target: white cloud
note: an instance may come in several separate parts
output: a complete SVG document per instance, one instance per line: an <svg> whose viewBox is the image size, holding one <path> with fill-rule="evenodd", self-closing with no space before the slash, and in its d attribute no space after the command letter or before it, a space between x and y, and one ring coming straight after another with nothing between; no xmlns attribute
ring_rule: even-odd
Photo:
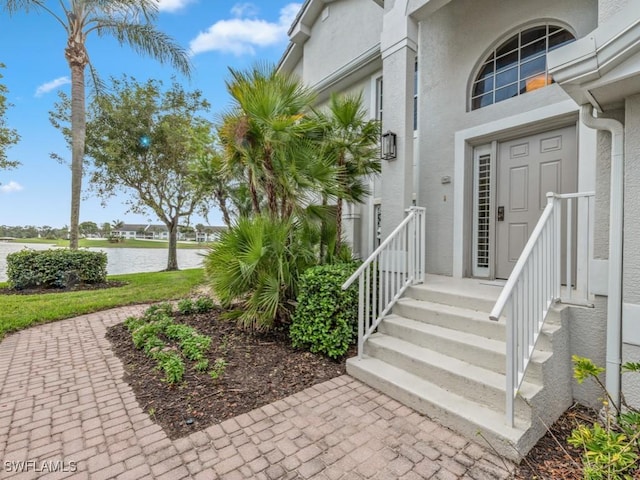
<svg viewBox="0 0 640 480"><path fill-rule="evenodd" d="M71 83L69 77L65 76L64 77L60 77L53 80L45 83L37 87L35 94L36 97L39 97L53 90L54 90L63 85Z"/></svg>
<svg viewBox="0 0 640 480"><path fill-rule="evenodd" d="M255 4L249 3L238 3L233 6L231 10L232 15L236 17L252 17L256 16L259 12L258 8Z"/></svg>
<svg viewBox="0 0 640 480"><path fill-rule="evenodd" d="M159 11L174 12L179 10L187 6L188 4L193 2L193 0L158 0L158 5Z"/></svg>
<svg viewBox="0 0 640 480"><path fill-rule="evenodd" d="M11 193L23 190L23 186L18 183L14 181L10 181L8 184L4 184L0 185L0 192L5 193Z"/></svg>
<svg viewBox="0 0 640 480"><path fill-rule="evenodd" d="M291 3L282 8L277 22L271 22L257 18L247 18L248 15L254 15L258 12L254 4L237 4L232 8L231 13L243 17L217 21L207 31L199 33L190 43L190 48L192 55L210 51L216 51L235 54L239 56L245 54L254 54L256 48L272 46L287 40L287 32L301 7L300 3Z"/></svg>

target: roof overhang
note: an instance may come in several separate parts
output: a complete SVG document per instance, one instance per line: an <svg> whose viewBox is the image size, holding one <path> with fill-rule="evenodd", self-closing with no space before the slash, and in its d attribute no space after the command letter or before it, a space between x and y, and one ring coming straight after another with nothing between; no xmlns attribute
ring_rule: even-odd
<svg viewBox="0 0 640 480"><path fill-rule="evenodd" d="M277 67L278 70L291 71L303 56L303 45L311 37L311 30L318 17L320 16L326 5L334 2L337 0L305 0L299 12L291 26L288 32L290 43L279 61ZM384 0L371 0L381 7L384 7Z"/></svg>
<svg viewBox="0 0 640 480"><path fill-rule="evenodd" d="M630 2L627 6L585 37L548 54L549 72L557 83L580 105L590 103L600 111L620 105L626 97L640 92L640 2Z"/></svg>

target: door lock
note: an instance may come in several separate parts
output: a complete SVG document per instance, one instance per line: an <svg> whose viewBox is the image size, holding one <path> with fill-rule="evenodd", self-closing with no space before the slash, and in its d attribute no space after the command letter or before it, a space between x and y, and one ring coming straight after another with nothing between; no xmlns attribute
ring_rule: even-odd
<svg viewBox="0 0 640 480"><path fill-rule="evenodd" d="M497 221L504 221L505 212L504 207L505 206L500 206L498 207L497 216Z"/></svg>

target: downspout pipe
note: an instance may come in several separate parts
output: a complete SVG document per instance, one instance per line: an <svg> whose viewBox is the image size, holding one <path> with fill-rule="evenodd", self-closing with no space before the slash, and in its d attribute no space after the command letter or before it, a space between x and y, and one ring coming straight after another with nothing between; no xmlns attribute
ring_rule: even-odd
<svg viewBox="0 0 640 480"><path fill-rule="evenodd" d="M624 219L623 215L624 197L624 128L621 122L613 119L594 117L591 104L581 105L581 120L586 126L594 129L607 131L611 133L611 172L610 198L609 241L607 324L606 378L606 387L619 412L621 400L622 307L622 270L623 248L623 229Z"/></svg>

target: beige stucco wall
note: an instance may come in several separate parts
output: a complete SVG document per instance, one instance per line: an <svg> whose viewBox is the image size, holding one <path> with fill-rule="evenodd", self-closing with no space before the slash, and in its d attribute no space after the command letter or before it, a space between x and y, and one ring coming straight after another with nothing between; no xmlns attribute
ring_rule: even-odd
<svg viewBox="0 0 640 480"><path fill-rule="evenodd" d="M427 270L431 273L452 275L453 237L454 140L456 131L566 100L567 96L558 86L554 85L474 111L468 111L468 93L471 81L479 64L484 60L492 48L522 26L546 20L568 26L580 38L596 27L597 9L596 0L542 0L534 2L515 2L508 0L456 0L419 23L419 54L420 76L419 103L420 173L418 199L419 204L427 207L427 222L429 226L427 238ZM452 176L453 183L441 184L442 176Z"/></svg>

